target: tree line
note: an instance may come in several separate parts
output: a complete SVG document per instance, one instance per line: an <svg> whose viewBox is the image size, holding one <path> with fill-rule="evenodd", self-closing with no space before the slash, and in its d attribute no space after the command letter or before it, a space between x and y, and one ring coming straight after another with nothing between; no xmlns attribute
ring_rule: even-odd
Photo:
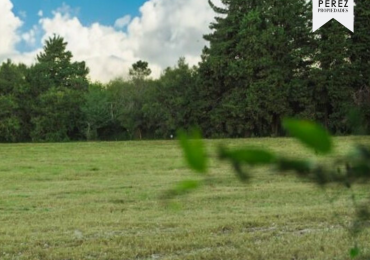
<svg viewBox="0 0 370 260"><path fill-rule="evenodd" d="M305 0L254 1L236 0L223 0L224 7L219 7L208 1L216 16L214 22L210 24L211 33L203 37L210 43L203 50L199 65L190 67L184 58L180 58L175 66L166 68L158 79L151 79L150 64L141 60L133 64L128 79L118 78L106 84L89 81L87 77L89 72L85 62L72 62L72 53L67 50L67 43L62 37L54 36L47 40L34 65L15 64L10 59L0 65L0 142L9 142L91 140L118 140L168 138L176 133L177 129L200 128L206 137L234 137L277 136L286 135L280 124L285 116L314 120L320 123L333 134L370 133L370 33L370 1L357 0L355 7L355 33L351 32L333 20L314 32L311 31L312 3ZM355 127L360 121L362 129Z"/></svg>

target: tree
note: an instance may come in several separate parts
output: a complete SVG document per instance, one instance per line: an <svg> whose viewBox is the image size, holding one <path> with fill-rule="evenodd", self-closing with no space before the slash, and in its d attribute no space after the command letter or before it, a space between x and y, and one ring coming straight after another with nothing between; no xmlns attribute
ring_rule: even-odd
<svg viewBox="0 0 370 260"><path fill-rule="evenodd" d="M148 66L148 62L140 60L133 64L131 69L130 67L129 74L130 75L132 80L136 82L141 81L142 81L149 76L150 76L151 72L151 70Z"/></svg>
<svg viewBox="0 0 370 260"><path fill-rule="evenodd" d="M82 110L85 116L84 117L86 121L86 136L87 140L95 140L99 138L98 131L102 129L110 128L114 125L117 120L116 118L117 114L114 108L113 100L111 100L112 97L106 88L102 84L98 83L92 83L89 87L89 91L85 95L85 102L82 106Z"/></svg>
<svg viewBox="0 0 370 260"><path fill-rule="evenodd" d="M18 105L12 95L1 95L0 98L0 141L11 142L16 142L20 140L21 130L21 122L19 118L16 114L16 112L18 109Z"/></svg>
<svg viewBox="0 0 370 260"><path fill-rule="evenodd" d="M34 101L31 107L33 130L31 134L33 140L42 141L57 141L74 139L78 139L82 137L85 129L83 115L80 105L84 103L84 94L87 92L89 83L87 79L88 69L84 62L72 62L72 53L66 50L67 42L61 37L55 36L46 41L43 51L37 57L37 63L30 68L27 78L30 85L29 94L34 96Z"/></svg>
<svg viewBox="0 0 370 260"><path fill-rule="evenodd" d="M203 37L209 42L209 47L203 48L202 60L199 66L199 87L198 91L199 99L203 102L197 102L199 111L202 111L198 118L199 124L206 136L210 136L221 135L226 133L227 124L234 120L230 116L224 117L228 112L229 105L224 106L223 98L231 92L237 86L243 87L245 77L241 70L237 69L236 58L240 56L236 48L238 41L237 36L240 30L240 22L246 13L250 11L251 5L255 5L254 1L249 2L237 0L233 1L222 1L224 8L219 8L209 1L210 6L218 16L215 18L215 22L211 23L209 27L213 32Z"/></svg>
<svg viewBox="0 0 370 260"><path fill-rule="evenodd" d="M338 22L334 20L327 23L316 32L317 46L314 58L316 66L312 68L311 75L312 82L314 82L314 97L313 101L315 104L315 120L323 123L327 129L335 133L344 133L348 132L348 127L345 120L352 102L349 98L351 95L351 64L349 60L350 55L349 50L351 49L350 42L350 36L349 31Z"/></svg>
<svg viewBox="0 0 370 260"><path fill-rule="evenodd" d="M354 29L355 33L351 34L350 60L352 65L350 73L351 77L352 97L355 106L361 113L363 117L363 122L366 122L363 126L369 133L370 129L370 43L370 37L369 33L370 29L370 2L365 0L357 0L355 7L355 18Z"/></svg>
<svg viewBox="0 0 370 260"><path fill-rule="evenodd" d="M185 58L180 58L176 66L172 68L168 67L154 85L154 87L149 88L147 93L148 99L143 108L145 116L145 121L151 125L147 126L154 132L156 136L163 138L167 138L174 134L176 130L182 128L187 129L197 124L194 115L194 103L197 93L195 88L196 82L196 68L190 68L186 62Z"/></svg>
<svg viewBox="0 0 370 260"><path fill-rule="evenodd" d="M136 84L132 81L125 81L122 79L117 79L110 82L107 87L108 91L111 93L113 109L116 111L116 116L117 120L121 126L126 132L130 139L140 139L144 138L147 128L147 123L144 118L143 108L146 102L147 95L148 91L148 87L152 81L140 80L140 84Z"/></svg>
<svg viewBox="0 0 370 260"><path fill-rule="evenodd" d="M83 101L82 97L78 91L75 91L68 88L60 87L53 87L38 96L38 105L33 108L35 114L32 118L31 121L34 127L32 130L31 135L32 140L37 141L58 142L81 138L83 137L83 120L81 110L81 104Z"/></svg>
<svg viewBox="0 0 370 260"><path fill-rule="evenodd" d="M108 90L113 94L112 99L118 115L117 118L121 125L126 131L131 139L135 138L140 139L144 138L148 130L148 123L145 121L143 109L146 103L148 96L148 90L153 83L153 81L146 78L152 73L147 62L140 60L133 64L129 72L131 78L128 82L121 79L114 80L108 84Z"/></svg>
<svg viewBox="0 0 370 260"><path fill-rule="evenodd" d="M206 112L200 119L205 136L213 135L212 131L234 137L238 137L254 135L275 135L280 134L280 121L282 117L291 113L289 98L298 91L290 91L292 87L301 86L304 91L308 88L307 74L310 63L311 41L310 29L307 25L307 20L310 15L310 6L305 0L295 1L291 0L277 1L223 1L225 9L215 7L211 1L210 4L214 11L223 17L216 17L216 22L211 24L212 33L203 37L210 42L210 47L204 49L199 69L200 79L200 95L202 99L206 100L200 109Z"/></svg>
<svg viewBox="0 0 370 260"><path fill-rule="evenodd" d="M27 87L27 83L25 80L26 66L22 64L17 65L8 60L0 66L0 141L9 142L13 142L28 141L29 139L30 124L28 110L27 104L31 97L27 97L25 94Z"/></svg>
<svg viewBox="0 0 370 260"><path fill-rule="evenodd" d="M296 1L292 0L275 1L271 0L264 2L245 15L241 23L241 27L237 49L240 54L238 61L247 78L243 87L246 100L247 113L254 116L248 120L254 123L252 125L256 135L281 135L280 125L283 117L296 112L291 110L289 98L294 98L291 91L292 83L303 89L307 89L307 82L306 78L311 61L310 56L312 52L311 44L312 36L306 21L310 19L310 4L303 0Z"/></svg>

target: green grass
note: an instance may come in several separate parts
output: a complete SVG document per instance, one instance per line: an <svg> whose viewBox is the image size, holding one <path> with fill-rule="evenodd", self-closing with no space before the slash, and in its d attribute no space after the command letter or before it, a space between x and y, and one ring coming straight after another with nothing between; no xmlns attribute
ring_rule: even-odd
<svg viewBox="0 0 370 260"><path fill-rule="evenodd" d="M41 144L0 144L0 259L228 259L292 259L349 259L349 250L355 243L342 224L348 226L353 215L349 191L344 188L330 187L325 191L311 184L288 175L279 175L266 168L253 170L254 177L248 185L238 182L230 166L215 159L211 159L209 172L213 181L192 193L175 201L180 210L160 199L165 192L182 180L199 178L186 167L177 141L145 141L141 142L116 142ZM278 138L272 139L206 140L208 152L213 158L217 146L221 143L234 147L249 145L267 147L279 153L303 157L311 156L309 152L292 139ZM337 154L346 153L355 142L370 145L370 137L343 137L335 139ZM370 230L363 230L357 239L363 254L370 254ZM368 198L369 185L357 185L354 190L359 200Z"/></svg>

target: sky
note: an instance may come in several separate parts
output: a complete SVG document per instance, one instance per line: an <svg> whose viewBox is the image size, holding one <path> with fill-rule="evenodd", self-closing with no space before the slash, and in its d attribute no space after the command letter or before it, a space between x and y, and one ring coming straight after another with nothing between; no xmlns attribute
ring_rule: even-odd
<svg viewBox="0 0 370 260"><path fill-rule="evenodd" d="M167 66L175 66L179 57L185 57L189 65L195 65L199 62L202 49L207 43L201 36L210 32L209 25L214 19L215 14L209 6L207 0L68 0L63 1L51 0L0 0L0 62L10 59L15 62L20 62L30 65L36 62L36 55L42 51L42 47L45 40L54 35L60 35L68 42L67 49L72 52L74 61L85 61L90 70L89 78L93 81L107 82L118 77L127 77L129 69L133 63L139 60L148 61L154 78L158 77ZM220 0L215 0L216 5Z"/></svg>

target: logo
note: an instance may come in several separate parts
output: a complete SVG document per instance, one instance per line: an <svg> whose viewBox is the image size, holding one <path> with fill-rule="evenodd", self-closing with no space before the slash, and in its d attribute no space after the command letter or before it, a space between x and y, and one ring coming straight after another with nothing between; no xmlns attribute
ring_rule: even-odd
<svg viewBox="0 0 370 260"><path fill-rule="evenodd" d="M353 32L354 30L354 0L313 0L313 32L315 31L332 19L336 20L348 29Z"/></svg>

